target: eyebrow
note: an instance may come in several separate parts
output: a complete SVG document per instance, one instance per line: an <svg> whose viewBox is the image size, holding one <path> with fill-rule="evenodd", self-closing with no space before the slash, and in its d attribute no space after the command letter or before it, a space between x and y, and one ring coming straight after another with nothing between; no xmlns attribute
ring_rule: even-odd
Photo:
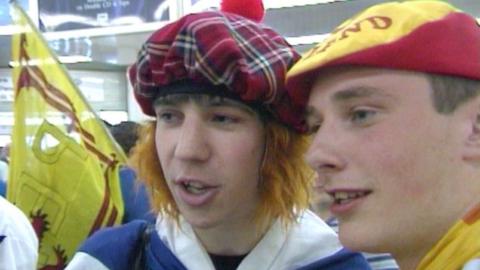
<svg viewBox="0 0 480 270"><path fill-rule="evenodd" d="M377 88L368 86L356 86L354 87L348 88L337 92L333 95L332 100L337 102L342 101L353 100L351 99L365 98L375 96L383 97L392 99L394 97Z"/></svg>
<svg viewBox="0 0 480 270"><path fill-rule="evenodd" d="M369 86L354 86L337 92L333 95L331 99L335 102L346 102L346 101L376 96L394 100L393 96L377 88ZM313 117L317 112L313 106L307 106L304 114L305 118Z"/></svg>
<svg viewBox="0 0 480 270"><path fill-rule="evenodd" d="M240 108L247 107L247 106L238 101L232 100L232 99L215 96L211 97L209 97L203 104L208 106L215 107L225 106L240 107Z"/></svg>
<svg viewBox="0 0 480 270"><path fill-rule="evenodd" d="M225 106L230 107L234 107L245 111L252 114L256 114L255 110L239 101L233 100L232 99L218 96L213 96L198 94L182 94L174 95L176 94L157 98L154 102L154 106L175 106L179 105L183 103L192 102L200 106L209 107L221 107Z"/></svg>
<svg viewBox="0 0 480 270"><path fill-rule="evenodd" d="M179 104L188 102L190 100L190 96L186 95L173 95L171 96L163 96L159 97L154 100L153 105L154 107L159 106L174 106Z"/></svg>

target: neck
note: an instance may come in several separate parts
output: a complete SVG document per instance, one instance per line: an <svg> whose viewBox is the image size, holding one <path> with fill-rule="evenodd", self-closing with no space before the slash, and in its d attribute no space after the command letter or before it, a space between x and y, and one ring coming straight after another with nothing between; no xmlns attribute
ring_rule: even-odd
<svg viewBox="0 0 480 270"><path fill-rule="evenodd" d="M420 262L423 256L414 255L412 256L393 256L399 266L400 269L403 270L415 270Z"/></svg>
<svg viewBox="0 0 480 270"><path fill-rule="evenodd" d="M438 237L434 239L436 241L427 241L425 237L419 243L423 244L420 246L412 247L402 248L402 250L397 250L397 252L392 252L393 256L402 270L412 270L417 269L424 258L439 242L453 227L461 218L473 216L478 215L480 208L480 204L475 198L475 203L470 203L468 202L464 205L470 205L463 208L468 210L457 211L462 214L454 215L453 221L448 222L444 227ZM438 223L436 227L442 227ZM443 246L445 244L440 244Z"/></svg>
<svg viewBox="0 0 480 270"><path fill-rule="evenodd" d="M249 220L242 223L231 224L218 226L206 229L194 228L195 233L208 253L219 255L243 255L250 252L262 238L270 226L271 225L266 225L260 228L251 220Z"/></svg>
<svg viewBox="0 0 480 270"><path fill-rule="evenodd" d="M409 228L411 229L401 238L397 239L397 244L394 250L389 251L392 255L400 267L401 270L415 270L423 259L454 224L457 219L452 220L448 220L448 222L439 222L447 217L438 217L436 222L430 221L418 222L418 229Z"/></svg>

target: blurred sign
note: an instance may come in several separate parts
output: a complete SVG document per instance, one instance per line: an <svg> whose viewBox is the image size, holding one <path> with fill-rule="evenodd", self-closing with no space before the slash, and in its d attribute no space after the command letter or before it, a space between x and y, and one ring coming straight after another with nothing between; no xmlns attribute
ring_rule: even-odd
<svg viewBox="0 0 480 270"><path fill-rule="evenodd" d="M67 38L63 38L55 39L48 41L48 45L56 52L58 56L64 57L79 56L92 57L92 42L90 38L88 37L77 36L79 37Z"/></svg>
<svg viewBox="0 0 480 270"><path fill-rule="evenodd" d="M102 27L119 26L164 21L169 20L169 0L151 0L153 1L141 0L137 1L131 0L72 0L68 1L62 0L40 0L38 4L41 30L47 32L64 31Z"/></svg>
<svg viewBox="0 0 480 270"><path fill-rule="evenodd" d="M4 76L0 75L0 103L3 102L12 102L14 94L12 80L11 76Z"/></svg>

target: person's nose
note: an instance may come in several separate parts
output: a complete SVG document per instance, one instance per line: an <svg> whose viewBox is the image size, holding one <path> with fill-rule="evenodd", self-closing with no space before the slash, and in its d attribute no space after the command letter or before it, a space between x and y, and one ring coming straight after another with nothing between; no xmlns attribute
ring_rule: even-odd
<svg viewBox="0 0 480 270"><path fill-rule="evenodd" d="M186 160L199 161L203 161L208 159L210 155L210 149L208 141L208 134L207 129L204 125L199 117L186 117L180 128L174 153L175 157L181 159Z"/></svg>
<svg viewBox="0 0 480 270"><path fill-rule="evenodd" d="M345 157L342 156L341 152L342 146L340 134L336 132L334 127L324 126L313 136L311 144L305 156L307 162L310 166L313 169L318 173L319 181L324 183L316 183L320 185L324 184L325 179L333 174L342 170L346 167L346 162Z"/></svg>

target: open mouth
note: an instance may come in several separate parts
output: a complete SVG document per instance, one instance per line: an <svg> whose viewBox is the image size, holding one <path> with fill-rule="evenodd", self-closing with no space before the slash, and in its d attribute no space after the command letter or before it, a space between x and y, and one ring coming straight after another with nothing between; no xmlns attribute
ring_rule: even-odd
<svg viewBox="0 0 480 270"><path fill-rule="evenodd" d="M183 182L182 185L187 192L193 194L201 194L205 192L212 187L207 186L197 182L187 181L189 182Z"/></svg>
<svg viewBox="0 0 480 270"><path fill-rule="evenodd" d="M177 187L177 193L180 199L187 204L191 206L198 207L206 204L212 201L219 192L220 190L220 186L207 184L200 181L184 179L176 182Z"/></svg>
<svg viewBox="0 0 480 270"><path fill-rule="evenodd" d="M340 205L349 203L357 199L362 198L370 194L372 192L370 191L348 191L350 192L342 191L338 191L336 192L329 192L329 195L333 198L333 202L334 204L338 204Z"/></svg>

